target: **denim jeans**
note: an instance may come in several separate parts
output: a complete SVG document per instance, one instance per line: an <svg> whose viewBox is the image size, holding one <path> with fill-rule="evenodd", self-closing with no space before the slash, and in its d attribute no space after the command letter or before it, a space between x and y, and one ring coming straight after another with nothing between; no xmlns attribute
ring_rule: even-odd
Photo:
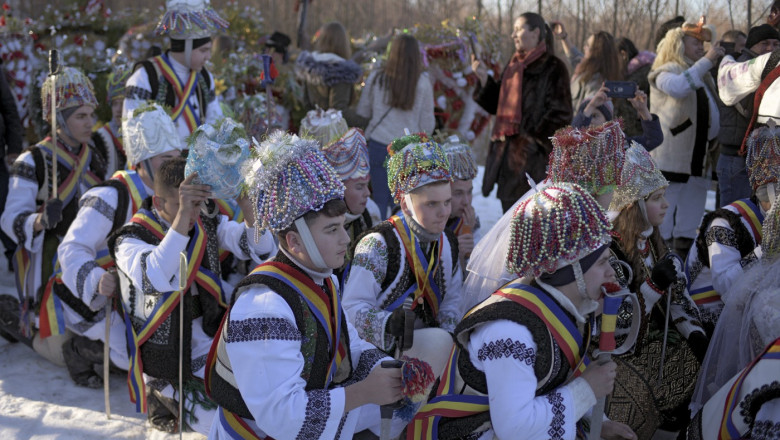
<svg viewBox="0 0 780 440"><path fill-rule="evenodd" d="M718 177L718 186L720 194L720 205L725 206L737 200L750 197L752 192L746 169L746 161L744 156L732 156L721 154L718 159L716 170Z"/></svg>
<svg viewBox="0 0 780 440"><path fill-rule="evenodd" d="M387 145L373 140L369 138L368 143L370 174L370 180L372 188L372 198L379 208L380 213L383 220L388 217L388 207L392 207L393 203L388 184L386 168L384 166L384 162L387 156Z"/></svg>

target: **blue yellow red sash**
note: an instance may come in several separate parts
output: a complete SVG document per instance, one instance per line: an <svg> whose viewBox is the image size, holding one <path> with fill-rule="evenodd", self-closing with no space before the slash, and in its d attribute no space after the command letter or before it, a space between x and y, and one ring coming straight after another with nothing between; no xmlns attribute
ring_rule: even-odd
<svg viewBox="0 0 780 440"><path fill-rule="evenodd" d="M439 240L436 244L437 248L431 255L430 261L426 261L426 256L402 214L393 216L388 219L395 228L401 239L405 252L407 263L412 270L416 282L409 287L410 288L386 309L392 311L401 306L406 298L413 292L414 293L412 309L418 307L420 297L432 308L434 319L438 314L438 310L442 300L440 289L435 280L436 273L440 266L444 234L440 234Z"/></svg>
<svg viewBox="0 0 780 440"><path fill-rule="evenodd" d="M441 417L456 418L465 417L484 412L489 410L489 403L488 396L459 394L455 387L457 372L458 358L461 352L454 344L449 359L437 389L436 396L420 409L407 428L407 440L433 440L438 439L438 427Z"/></svg>
<svg viewBox="0 0 780 440"><path fill-rule="evenodd" d="M218 410L218 415L220 424L232 439L237 440L274 440L270 437L259 437L248 425L242 418L227 410L221 407Z"/></svg>
<svg viewBox="0 0 780 440"><path fill-rule="evenodd" d="M192 109L190 102L190 97L196 92L197 78L197 72L190 69L190 74L185 85L183 84L174 70L166 54L152 58L165 79L172 85L176 97L177 103L172 112L171 116L172 120L177 121L180 116L183 116L191 134L200 124L200 119L196 112Z"/></svg>
<svg viewBox="0 0 780 440"><path fill-rule="evenodd" d="M564 353L575 377L580 375L590 362L587 355L583 356L580 354L585 352L586 344L576 325L556 301L543 292L531 286L518 283L510 283L492 294L509 299L523 306L532 312L544 322L559 346ZM586 337L590 337L589 331Z"/></svg>
<svg viewBox="0 0 780 440"><path fill-rule="evenodd" d="M746 219L753 233L757 245L761 243L762 233L762 224L764 217L758 206L748 199L742 199L734 202L729 205L730 206L738 211L741 216Z"/></svg>
<svg viewBox="0 0 780 440"><path fill-rule="evenodd" d="M145 186L140 176L135 171L117 170L111 177L111 179L117 180L126 187L130 196L133 216L140 208L144 200L149 196L146 191Z"/></svg>
<svg viewBox="0 0 780 440"><path fill-rule="evenodd" d="M216 203L219 210L220 214L227 216L231 220L240 223L244 221L244 214L242 210L234 200L213 199ZM220 261L224 260L230 253L229 251L219 248L219 254Z"/></svg>
<svg viewBox="0 0 780 440"><path fill-rule="evenodd" d="M462 217L458 217L447 227L457 236L461 236L459 235L471 233L471 228L467 225L465 223Z"/></svg>
<svg viewBox="0 0 780 440"><path fill-rule="evenodd" d="M177 291L164 293L140 330L136 332L130 319L129 313L125 312L126 334L130 358L130 367L128 371L128 385L132 402L136 403L136 409L140 412L146 412L146 396L144 391L143 366L140 354L140 347L167 318L179 302L180 293ZM187 248L188 266L186 292L194 282L207 291L219 301L220 305L227 306L226 301L219 278L211 271L200 265L206 253L206 245L208 238L199 217L193 236L190 240ZM142 208L132 217L131 222L142 226L152 233L158 239L162 240L165 234L164 229L152 212Z"/></svg>
<svg viewBox="0 0 780 440"><path fill-rule="evenodd" d="M719 302L721 301L721 297L712 285L690 291L690 296L697 306L702 306L707 304Z"/></svg>
<svg viewBox="0 0 780 440"><path fill-rule="evenodd" d="M616 346L615 334L617 319L619 308L623 301L624 297L605 296L603 299L603 310L601 316L601 325L599 337L599 350L603 352L615 350Z"/></svg>
<svg viewBox="0 0 780 440"><path fill-rule="evenodd" d="M340 297L331 278L326 278L326 284L329 292L326 292L309 278L291 266L276 262L268 262L260 265L252 271L249 275L262 275L274 278L284 283L289 287L298 292L308 305L312 313L326 331L331 352L331 358L328 370L326 388L331 382L339 366L346 355L347 349L342 338L342 331L346 331L342 326L342 312Z"/></svg>
<svg viewBox="0 0 780 440"><path fill-rule="evenodd" d="M722 440L742 438L742 434L733 423L732 416L735 411L741 411L736 405L739 403L742 386L747 376L756 364L761 360L773 359L780 360L780 338L778 338L766 348L762 354L752 361L750 365L744 369L732 386L726 399L723 414L718 440ZM742 417L738 413L736 417Z"/></svg>

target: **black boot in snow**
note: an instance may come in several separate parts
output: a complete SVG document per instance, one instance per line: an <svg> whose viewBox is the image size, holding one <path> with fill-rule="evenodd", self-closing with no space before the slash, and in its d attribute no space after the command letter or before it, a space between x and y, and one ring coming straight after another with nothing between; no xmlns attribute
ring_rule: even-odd
<svg viewBox="0 0 780 440"><path fill-rule="evenodd" d="M162 400L171 400L164 397L157 391L147 387L147 414L150 425L157 430L169 433L174 433L178 432L178 427L176 415L165 404Z"/></svg>
<svg viewBox="0 0 780 440"><path fill-rule="evenodd" d="M103 385L103 379L95 372L95 364L102 366L103 358L103 342L89 339L83 336L75 335L63 344L63 354L69 374L72 379L77 385L90 388L101 388Z"/></svg>

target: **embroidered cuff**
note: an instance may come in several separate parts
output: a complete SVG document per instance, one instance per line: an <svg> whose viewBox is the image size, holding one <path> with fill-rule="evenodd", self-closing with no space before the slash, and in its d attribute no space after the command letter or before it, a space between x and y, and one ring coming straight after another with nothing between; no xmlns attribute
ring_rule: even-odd
<svg viewBox="0 0 780 440"><path fill-rule="evenodd" d="M663 296L665 292L661 290L647 277L645 281L640 287L640 293L644 296L645 304L645 314L648 314L656 302Z"/></svg>

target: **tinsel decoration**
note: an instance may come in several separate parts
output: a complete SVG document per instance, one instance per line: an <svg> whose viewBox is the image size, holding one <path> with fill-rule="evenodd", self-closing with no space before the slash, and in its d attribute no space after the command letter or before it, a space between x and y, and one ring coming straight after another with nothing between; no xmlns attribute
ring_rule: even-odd
<svg viewBox="0 0 780 440"><path fill-rule="evenodd" d="M388 145L387 150L389 155L385 163L387 171L389 189L396 203L400 203L404 195L417 188L436 181L451 181L450 165L446 155L440 146L429 138L424 132L401 137L394 140Z"/></svg>
<svg viewBox="0 0 780 440"><path fill-rule="evenodd" d="M472 149L467 143L460 140L458 136L454 135L448 138L442 147L446 154L449 162L451 175L453 179L464 180L471 180L475 178L478 172L475 158Z"/></svg>
<svg viewBox="0 0 780 440"><path fill-rule="evenodd" d="M338 139L321 149L330 164L332 165L342 181L350 179L358 179L366 177L370 173L369 156L367 146L367 142L361 130L356 128L351 128Z"/></svg>
<svg viewBox="0 0 780 440"><path fill-rule="evenodd" d="M329 164L318 147L316 141L303 139L277 130L260 144L255 144L255 157L245 163L243 172L255 209L257 233L267 230L276 233L288 227L299 217L311 210L318 211L329 201L335 199L342 199L345 188L334 169Z"/></svg>
<svg viewBox="0 0 780 440"><path fill-rule="evenodd" d="M246 132L241 124L229 118L225 118L214 125L206 123L197 128L188 139L189 153L185 170L185 177L197 171L199 182L210 186L217 199L233 199L238 197L242 191L244 182L241 170L244 162L250 157L250 146Z"/></svg>
<svg viewBox="0 0 780 440"><path fill-rule="evenodd" d="M208 0L167 0L166 11L160 20L155 31L157 35L165 35L175 39L191 39L204 38L226 30L229 26L228 22L221 17L211 6Z"/></svg>
<svg viewBox="0 0 780 440"><path fill-rule="evenodd" d="M340 110L334 109L323 110L318 108L307 112L306 117L301 120L300 131L302 137L312 138L318 142L321 147L325 147L338 139L346 133L349 127Z"/></svg>
<svg viewBox="0 0 780 440"><path fill-rule="evenodd" d="M519 204L513 214L510 225L510 236L506 264L507 270L521 277L526 276L538 277L544 273L551 273L583 257L611 241L610 231L611 225L600 205L585 189L575 184L567 183L558 183L540 190Z"/></svg>
<svg viewBox="0 0 780 440"><path fill-rule="evenodd" d="M626 150L624 163L619 185L615 190L609 209L611 211L618 212L641 198L645 198L655 191L668 186L669 183L657 167L651 156L644 147L633 141L631 146Z"/></svg>
<svg viewBox="0 0 780 440"><path fill-rule="evenodd" d="M87 76L78 69L71 67L62 67L56 77L56 109L59 110L87 105L97 108L98 104L92 83ZM48 76L44 82L41 90L42 108L45 121L51 121L51 98L53 83L52 76Z"/></svg>
<svg viewBox="0 0 780 440"><path fill-rule="evenodd" d="M746 166L749 179L751 186L754 191L762 185L773 182L777 182L780 174L780 127L775 127L765 126L754 130L748 139L747 143Z"/></svg>
<svg viewBox="0 0 780 440"><path fill-rule="evenodd" d="M780 195L779 193L775 200L773 201L772 206L765 216L762 225L762 241L761 246L764 256L768 261L780 255L780 203L777 201L780 200Z"/></svg>
<svg viewBox="0 0 780 440"><path fill-rule="evenodd" d="M594 195L599 195L612 191L619 184L624 161L625 136L622 130L620 120L613 120L596 127L576 128L569 126L558 130L551 139L553 147L549 160L548 169L548 175L552 182L568 182L578 184Z"/></svg>
<svg viewBox="0 0 780 440"><path fill-rule="evenodd" d="M108 104L110 105L112 100L118 98L125 98L125 84L127 80L132 75L133 71L132 65L126 64L122 64L113 68L106 81L106 99Z"/></svg>
<svg viewBox="0 0 780 440"><path fill-rule="evenodd" d="M403 361L402 374L403 393L402 406L395 411L395 415L402 420L410 422L421 405L425 401L436 378L430 365L426 362L420 359L404 356L400 359Z"/></svg>

